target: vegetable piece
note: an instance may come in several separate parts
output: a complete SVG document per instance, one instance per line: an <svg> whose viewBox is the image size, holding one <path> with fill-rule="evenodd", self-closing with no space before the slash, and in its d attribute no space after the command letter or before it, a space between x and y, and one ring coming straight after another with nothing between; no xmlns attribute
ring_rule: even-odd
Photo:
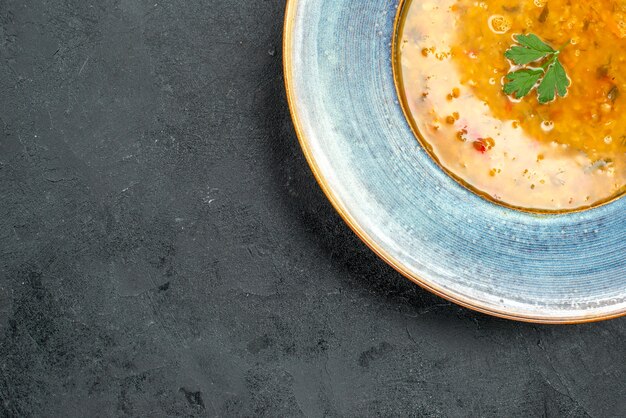
<svg viewBox="0 0 626 418"><path fill-rule="evenodd" d="M541 23L545 23L548 17L550 12L547 4L543 9L538 19L539 22Z"/></svg>
<svg viewBox="0 0 626 418"><path fill-rule="evenodd" d="M619 88L615 85L613 85L611 89L609 91L607 95L607 97L611 102L615 103L620 94Z"/></svg>

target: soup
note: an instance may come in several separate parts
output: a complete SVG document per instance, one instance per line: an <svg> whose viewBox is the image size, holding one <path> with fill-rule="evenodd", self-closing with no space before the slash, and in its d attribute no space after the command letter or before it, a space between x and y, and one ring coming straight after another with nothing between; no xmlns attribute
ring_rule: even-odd
<svg viewBox="0 0 626 418"><path fill-rule="evenodd" d="M468 0L413 0L404 5L397 35L396 75L401 97L410 122L426 149L445 170L463 184L478 193L499 203L524 210L543 212L565 212L593 207L621 196L626 190L626 118L621 116L626 109L626 31L626 1L574 2L570 0L497 0L477 2ZM514 58L510 52L537 53L526 48L532 39L545 45L545 57L520 64L525 58ZM539 77L526 82L527 95L512 93L509 85L517 73ZM550 91L555 100L546 100L541 94ZM562 83L554 87L549 83L559 76ZM558 64L564 70L557 73Z"/></svg>

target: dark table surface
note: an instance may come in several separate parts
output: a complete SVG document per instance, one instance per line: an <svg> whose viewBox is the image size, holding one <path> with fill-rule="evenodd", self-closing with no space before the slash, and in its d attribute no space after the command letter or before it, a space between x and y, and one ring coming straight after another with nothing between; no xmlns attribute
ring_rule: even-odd
<svg viewBox="0 0 626 418"><path fill-rule="evenodd" d="M489 317L454 306L414 286L378 259L351 233L319 191L298 146L285 100L281 67L283 1L159 0L48 1L0 0L0 189L1 193L0 362L0 416L357 416L380 415L511 417L516 416L615 417L626 414L626 319L578 326L533 326Z"/></svg>

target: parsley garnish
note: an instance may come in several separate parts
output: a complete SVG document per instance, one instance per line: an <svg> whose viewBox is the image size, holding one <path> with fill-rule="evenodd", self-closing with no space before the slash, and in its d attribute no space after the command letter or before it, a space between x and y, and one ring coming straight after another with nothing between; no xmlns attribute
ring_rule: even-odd
<svg viewBox="0 0 626 418"><path fill-rule="evenodd" d="M567 93L567 89L571 84L564 68L558 59L562 49L570 43L569 41L557 51L544 42L537 36L533 34L525 35L521 34L513 37L519 45L513 46L505 52L505 57L517 66L523 67L511 72L506 77L506 82L503 89L505 94L514 96L517 100L523 98L536 88L539 103L544 104L554 101L556 96L564 97ZM527 64L544 62L539 68L529 67Z"/></svg>

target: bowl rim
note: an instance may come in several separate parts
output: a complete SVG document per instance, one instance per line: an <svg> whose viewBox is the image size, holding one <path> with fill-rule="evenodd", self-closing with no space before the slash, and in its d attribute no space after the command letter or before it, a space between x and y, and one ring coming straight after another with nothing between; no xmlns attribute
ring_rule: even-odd
<svg viewBox="0 0 626 418"><path fill-rule="evenodd" d="M315 179L335 210L352 231L380 258L403 276L424 289L450 302L478 312L497 317L515 321L539 324L578 324L598 322L626 316L626 310L603 315L585 315L577 317L561 317L533 315L522 315L504 310L486 306L472 299L460 297L443 288L441 288L418 276L373 240L355 220L347 208L342 205L321 171L310 146L310 142L304 133L298 112L296 89L292 75L293 71L292 53L293 49L293 36L298 0L286 0L286 5L283 26L283 71L287 102L298 141ZM397 25L397 21L400 17L400 10L395 16L394 29Z"/></svg>

